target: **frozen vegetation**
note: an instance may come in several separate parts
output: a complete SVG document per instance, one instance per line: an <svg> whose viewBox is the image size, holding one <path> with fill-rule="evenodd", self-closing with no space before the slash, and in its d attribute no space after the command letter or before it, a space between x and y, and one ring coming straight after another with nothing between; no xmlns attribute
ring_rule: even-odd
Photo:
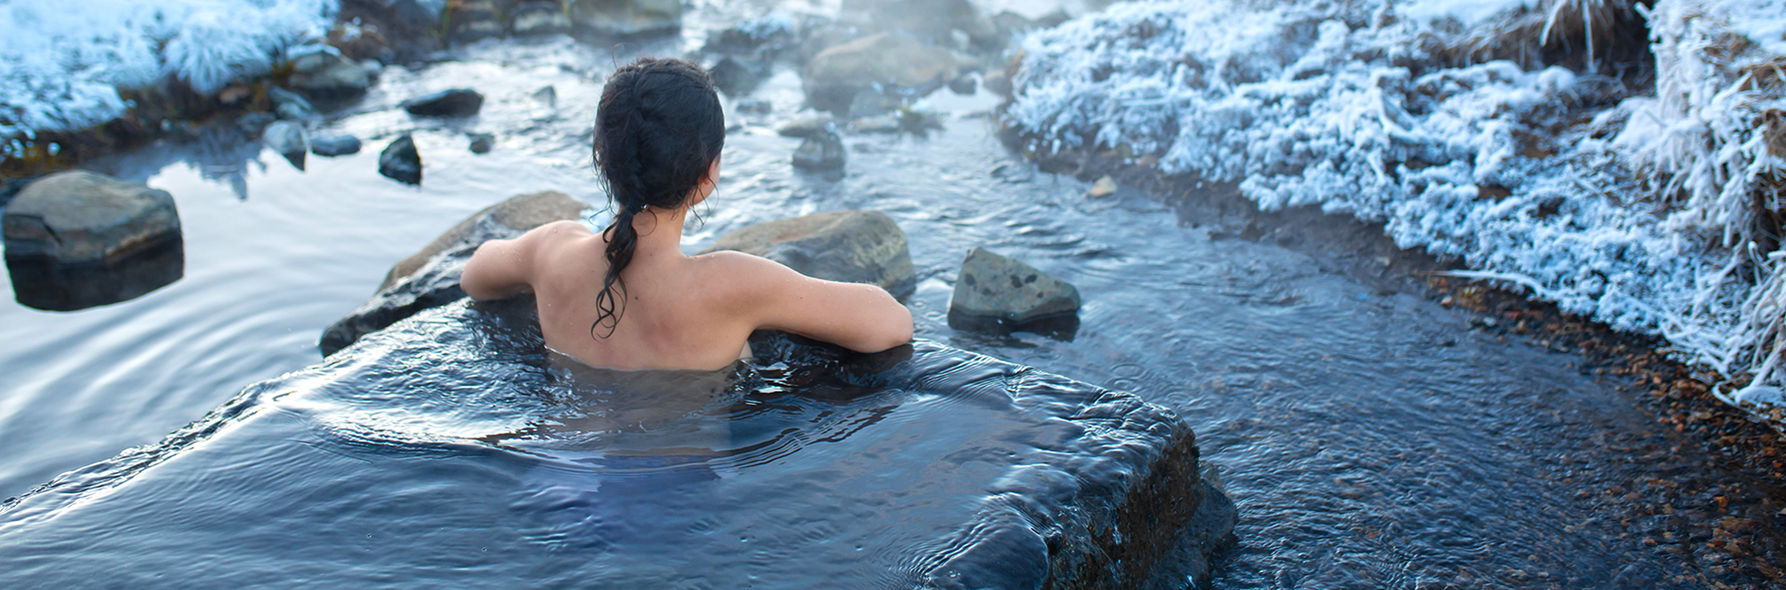
<svg viewBox="0 0 1786 590"><path fill-rule="evenodd" d="M1007 119L1038 152L1107 151L1174 174L1238 184L1245 195L1266 209L1306 205L1382 223L1398 244L1461 258L1474 271L1461 274L1518 284L1572 312L1588 314L1617 328L1661 335L1690 357L1747 386L1722 395L1757 411L1779 402L1786 342L1786 250L1780 249L1786 187L1786 0L1657 0L1647 8L1625 0L1442 0L1326 2L1139 0L1028 37ZM1640 23L1636 37L1618 35L1619 22Z"/></svg>
<svg viewBox="0 0 1786 590"><path fill-rule="evenodd" d="M124 114L129 106L119 90L147 88L170 79L179 80L201 93L213 93L235 79L267 73L287 49L302 41L321 37L338 7L338 0L82 0L75 2L40 0L0 0L0 156L19 154L22 139L34 138L37 132L79 130L108 122Z"/></svg>

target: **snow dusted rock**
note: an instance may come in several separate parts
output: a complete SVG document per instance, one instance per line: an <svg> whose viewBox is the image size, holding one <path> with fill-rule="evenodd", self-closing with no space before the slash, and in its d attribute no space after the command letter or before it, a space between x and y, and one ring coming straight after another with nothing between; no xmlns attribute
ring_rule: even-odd
<svg viewBox="0 0 1786 590"><path fill-rule="evenodd" d="M848 210L822 213L755 224L722 236L706 251L735 250L769 258L807 275L830 280L875 284L900 297L911 293L915 283L915 273L905 234L891 218L877 210Z"/></svg>
<svg viewBox="0 0 1786 590"><path fill-rule="evenodd" d="M286 85L290 88L315 99L328 100L338 100L356 97L365 93L371 83L371 77L359 64L333 51L308 52L292 62L293 72Z"/></svg>
<svg viewBox="0 0 1786 590"><path fill-rule="evenodd" d="M412 115L438 117L462 117L476 114L480 109L485 97L474 89L456 88L432 93L404 101L401 106Z"/></svg>
<svg viewBox="0 0 1786 590"><path fill-rule="evenodd" d="M627 37L666 34L679 30L681 25L682 5L680 0L566 0L566 9L575 30L606 36L610 35Z"/></svg>
<svg viewBox="0 0 1786 590"><path fill-rule="evenodd" d="M167 192L88 171L70 171L47 176L28 185L7 207L2 220L5 256L8 261L35 259L63 265L109 265L159 245L181 241L181 226L173 198Z"/></svg>
<svg viewBox="0 0 1786 590"><path fill-rule="evenodd" d="M305 166L305 158L309 148L304 127L299 123L291 121L278 121L267 127L261 136L264 144L285 158L296 168L303 170Z"/></svg>
<svg viewBox="0 0 1786 590"><path fill-rule="evenodd" d="M412 185L420 183L422 178L422 163L411 135L405 134L388 145L381 153L379 160L379 173L385 176Z"/></svg>
<svg viewBox="0 0 1786 590"><path fill-rule="evenodd" d="M351 344L363 336L425 309L451 302L465 296L458 283L465 262L480 244L488 240L514 238L528 230L554 221L579 219L584 204L562 193L547 191L515 196L477 212L446 231L414 254L398 262L392 267L374 295L358 308L326 329L319 343L322 353L327 356Z"/></svg>
<svg viewBox="0 0 1786 590"><path fill-rule="evenodd" d="M843 168L846 158L846 151L841 139L835 132L828 129L807 135L792 157L792 162L795 167L812 171L837 171Z"/></svg>
<svg viewBox="0 0 1786 590"><path fill-rule="evenodd" d="M928 45L906 36L882 33L861 38L828 48L815 55L803 69L803 85L808 104L817 109L846 115L858 93L867 90L883 90L914 96L925 94L939 87L954 74L958 64L948 50Z"/></svg>
<svg viewBox="0 0 1786 590"><path fill-rule="evenodd" d="M350 135L332 135L314 138L310 139L310 148L312 153L321 156L331 157L356 153L360 151L362 144L358 138Z"/></svg>
<svg viewBox="0 0 1786 590"><path fill-rule="evenodd" d="M1022 328L1028 323L1075 314L1080 307L1080 297L1075 287L1020 261L997 254L976 246L969 251L962 265L949 306L949 320L952 327L975 329L982 327L972 320L985 319L1005 327Z"/></svg>

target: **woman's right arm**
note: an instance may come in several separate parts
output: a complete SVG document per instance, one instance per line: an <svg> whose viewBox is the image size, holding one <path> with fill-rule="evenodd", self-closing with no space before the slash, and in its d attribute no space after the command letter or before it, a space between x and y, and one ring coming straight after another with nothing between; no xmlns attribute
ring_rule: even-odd
<svg viewBox="0 0 1786 590"><path fill-rule="evenodd" d="M723 281L733 286L728 295L742 316L755 319L755 328L779 330L835 344L860 352L878 352L909 343L913 334L913 323L909 310L882 288L868 284L838 282L808 277L779 263L755 256L736 252L718 252L711 255L722 259L732 280Z"/></svg>

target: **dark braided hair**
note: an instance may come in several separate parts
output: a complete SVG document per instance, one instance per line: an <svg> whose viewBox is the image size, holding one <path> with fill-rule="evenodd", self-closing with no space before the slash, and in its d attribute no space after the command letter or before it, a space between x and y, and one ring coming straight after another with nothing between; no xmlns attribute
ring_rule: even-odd
<svg viewBox="0 0 1786 590"><path fill-rule="evenodd" d="M681 206L707 174L724 144L724 116L710 76L695 64L680 59L642 58L617 70L605 83L596 118L593 155L616 213L613 225L604 232L607 242L605 253L609 266L596 301L598 316L590 331L593 338L598 328L606 327L606 336L613 334L625 306L625 285L620 275L631 262L639 237L632 224L634 217L650 206L670 210Z"/></svg>

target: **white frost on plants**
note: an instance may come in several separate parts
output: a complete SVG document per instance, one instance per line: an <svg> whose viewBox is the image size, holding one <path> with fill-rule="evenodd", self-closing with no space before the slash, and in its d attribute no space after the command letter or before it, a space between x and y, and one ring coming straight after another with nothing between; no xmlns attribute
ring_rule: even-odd
<svg viewBox="0 0 1786 590"><path fill-rule="evenodd" d="M118 90L147 87L169 76L183 81L201 93L214 92L235 79L267 72L284 49L300 41L320 37L338 7L338 0L83 0L79 2L0 0L0 143L8 144L0 154L12 155L20 138L33 138L38 131L71 131L104 123L121 115L128 108Z"/></svg>
<svg viewBox="0 0 1786 590"><path fill-rule="evenodd" d="M1480 277L1526 284L1539 296L1622 329L1657 334L1726 375L1754 371L1756 386L1741 394L1750 401L1776 398L1786 338L1786 251L1758 232L1754 199L1765 198L1767 210L1786 213L1786 163L1775 150L1786 149L1786 54L1761 38L1733 51L1729 34L1767 35L1786 27L1786 0L1740 3L1736 0L1657 0L1649 13L1658 87L1629 89L1616 79L1554 67L1530 71L1506 60L1450 66L1457 55L1437 55L1447 40L1494 30L1495 16L1466 11L1493 4L1499 11L1538 9L1553 23L1572 10L1584 20L1633 7L1614 0L1499 0L1488 2L1362 0L1345 3L1140 0L1030 36L1005 121L1025 133L1035 151L1107 150L1156 159L1161 170L1238 184L1243 194L1267 209L1307 205L1383 223L1397 244L1461 258ZM1484 27L1458 31L1435 14Z"/></svg>

